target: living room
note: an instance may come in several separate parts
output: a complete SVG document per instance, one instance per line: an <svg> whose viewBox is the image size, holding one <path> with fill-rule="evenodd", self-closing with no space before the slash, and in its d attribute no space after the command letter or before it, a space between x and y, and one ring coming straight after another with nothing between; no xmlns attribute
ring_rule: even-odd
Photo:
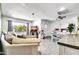
<svg viewBox="0 0 79 59"><path fill-rule="evenodd" d="M79 54L77 48L78 50L78 45L76 44L77 40L74 40L76 37L77 39L78 31L78 22L79 20L78 15L79 15L78 11L79 7L78 6L79 4L77 3L71 3L73 4L69 3L1 3L0 6L0 12L1 14L0 19L1 17L0 22L0 31L2 46L0 47L3 47L3 51L1 53L5 55L61 55L65 54L64 55L68 54L72 55L73 54ZM69 41L65 40L61 40L62 38L67 39L65 38L69 39L73 37L71 36L73 36L74 39L72 41L72 39ZM5 38L7 38L7 35L9 39L10 37L9 41L5 41ZM72 47L75 46L76 48ZM74 33L76 35L73 35ZM74 42L76 43L74 44L73 44ZM67 48L66 49L66 50L63 49ZM70 27L71 24L71 29ZM54 8L51 8L52 7ZM69 49L71 50L68 50Z"/></svg>

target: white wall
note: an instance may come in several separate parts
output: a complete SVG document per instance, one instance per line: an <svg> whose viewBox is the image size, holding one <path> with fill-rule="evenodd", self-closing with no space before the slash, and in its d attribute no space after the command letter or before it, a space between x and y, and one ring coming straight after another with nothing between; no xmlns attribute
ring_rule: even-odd
<svg viewBox="0 0 79 59"><path fill-rule="evenodd" d="M1 35L1 3L0 5L0 37Z"/></svg>
<svg viewBox="0 0 79 59"><path fill-rule="evenodd" d="M32 25L40 27L39 28L39 32L41 29L41 19L35 19L32 24Z"/></svg>
<svg viewBox="0 0 79 59"><path fill-rule="evenodd" d="M8 25L7 18L3 17L2 18L1 24L2 28L2 31L6 33L7 33Z"/></svg>
<svg viewBox="0 0 79 59"><path fill-rule="evenodd" d="M76 27L77 25L77 16L73 16L75 17L68 18L66 19L53 21L51 25L51 32L56 28L67 28L69 23L74 23Z"/></svg>

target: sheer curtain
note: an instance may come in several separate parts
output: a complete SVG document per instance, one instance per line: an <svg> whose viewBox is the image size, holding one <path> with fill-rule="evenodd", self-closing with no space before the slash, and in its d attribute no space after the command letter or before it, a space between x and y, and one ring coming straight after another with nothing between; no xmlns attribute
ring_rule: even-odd
<svg viewBox="0 0 79 59"><path fill-rule="evenodd" d="M26 23L27 27L27 35L29 35L29 23Z"/></svg>
<svg viewBox="0 0 79 59"><path fill-rule="evenodd" d="M8 32L12 31L12 20L8 20Z"/></svg>

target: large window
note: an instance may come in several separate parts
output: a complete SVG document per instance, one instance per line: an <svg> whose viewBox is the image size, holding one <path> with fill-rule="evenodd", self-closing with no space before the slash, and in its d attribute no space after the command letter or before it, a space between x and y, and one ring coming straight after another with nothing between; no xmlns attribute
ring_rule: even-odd
<svg viewBox="0 0 79 59"><path fill-rule="evenodd" d="M13 31L18 32L22 32L26 31L27 24L18 22L12 22L13 26Z"/></svg>

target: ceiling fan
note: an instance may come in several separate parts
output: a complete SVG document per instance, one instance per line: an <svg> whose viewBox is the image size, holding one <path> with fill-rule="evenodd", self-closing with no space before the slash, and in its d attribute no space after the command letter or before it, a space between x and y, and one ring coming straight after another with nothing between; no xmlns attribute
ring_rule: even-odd
<svg viewBox="0 0 79 59"><path fill-rule="evenodd" d="M56 18L61 19L66 18L66 16L60 16L60 15Z"/></svg>
<svg viewBox="0 0 79 59"><path fill-rule="evenodd" d="M60 19L61 20L67 17L67 16L71 11L67 9L64 8L60 10L57 12L58 15L56 20Z"/></svg>

